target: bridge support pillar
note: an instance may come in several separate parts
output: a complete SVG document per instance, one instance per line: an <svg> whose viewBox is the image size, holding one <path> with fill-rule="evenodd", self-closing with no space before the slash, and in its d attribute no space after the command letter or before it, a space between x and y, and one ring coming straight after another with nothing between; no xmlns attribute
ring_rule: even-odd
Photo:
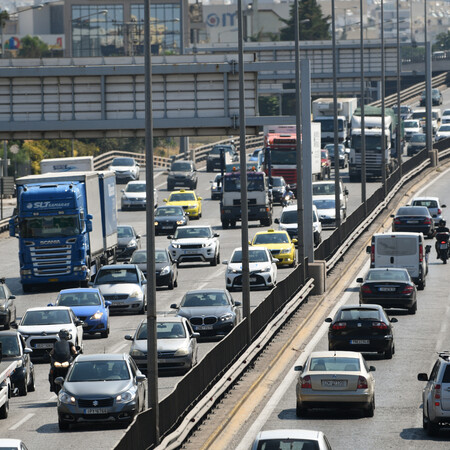
<svg viewBox="0 0 450 450"><path fill-rule="evenodd" d="M429 150L429 155L431 166L432 167L437 167L438 163L438 151L434 149L430 151Z"/></svg>
<svg viewBox="0 0 450 450"><path fill-rule="evenodd" d="M320 295L324 293L326 288L326 261L315 261L308 264L308 270L309 276L314 279L314 288L311 294L314 295Z"/></svg>

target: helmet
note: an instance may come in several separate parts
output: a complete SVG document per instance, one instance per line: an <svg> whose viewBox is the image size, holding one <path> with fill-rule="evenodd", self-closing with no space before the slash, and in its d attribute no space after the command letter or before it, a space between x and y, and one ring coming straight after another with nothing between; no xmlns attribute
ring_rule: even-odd
<svg viewBox="0 0 450 450"><path fill-rule="evenodd" d="M60 340L70 340L71 336L70 332L69 331L65 329L61 329L58 334Z"/></svg>
<svg viewBox="0 0 450 450"><path fill-rule="evenodd" d="M439 226L444 227L446 226L446 221L443 219L442 218L439 222Z"/></svg>

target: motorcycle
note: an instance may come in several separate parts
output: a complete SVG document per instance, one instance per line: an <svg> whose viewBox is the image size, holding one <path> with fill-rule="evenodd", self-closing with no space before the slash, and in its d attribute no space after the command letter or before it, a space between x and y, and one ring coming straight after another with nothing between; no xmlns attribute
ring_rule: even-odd
<svg viewBox="0 0 450 450"><path fill-rule="evenodd" d="M293 192L289 190L290 191L287 191L281 201L281 205L284 207L290 205L294 197L294 196Z"/></svg>
<svg viewBox="0 0 450 450"><path fill-rule="evenodd" d="M446 232L441 232L437 234L436 233L438 258L442 260L444 264L447 264L447 260L449 257L450 250L449 245L450 233Z"/></svg>
<svg viewBox="0 0 450 450"><path fill-rule="evenodd" d="M71 364L72 364L73 358L67 361L58 361L51 355L49 378L50 388L50 392L54 392L58 395L60 388L61 390L61 385L55 384L54 380L58 377L62 377L65 378L67 374Z"/></svg>

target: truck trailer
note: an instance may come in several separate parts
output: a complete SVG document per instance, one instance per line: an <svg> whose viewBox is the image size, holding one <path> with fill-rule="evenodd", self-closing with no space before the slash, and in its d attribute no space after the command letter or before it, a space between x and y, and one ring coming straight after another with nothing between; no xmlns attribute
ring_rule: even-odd
<svg viewBox="0 0 450 450"><path fill-rule="evenodd" d="M9 409L9 401L13 393L11 380L11 376L16 368L16 361L2 361L2 345L0 342L0 419L5 419L8 417Z"/></svg>
<svg viewBox="0 0 450 450"><path fill-rule="evenodd" d="M92 156L83 156L81 157L53 158L51 159L42 159L40 162L41 173L43 174L47 173L64 172L76 172L94 171L94 161Z"/></svg>
<svg viewBox="0 0 450 450"><path fill-rule="evenodd" d="M16 180L17 190L17 214L10 219L10 235L18 237L19 245L20 279L24 292L28 291L35 285L69 282L85 287L92 277L102 265L115 262L117 246L117 224L115 174L106 170L105 172L78 172L54 173L26 176Z"/></svg>

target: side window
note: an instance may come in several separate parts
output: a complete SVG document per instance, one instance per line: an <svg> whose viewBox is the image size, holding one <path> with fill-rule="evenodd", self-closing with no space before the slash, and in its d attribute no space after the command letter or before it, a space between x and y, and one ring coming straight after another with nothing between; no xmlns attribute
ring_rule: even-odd
<svg viewBox="0 0 450 450"><path fill-rule="evenodd" d="M441 361L437 360L431 372L430 377L430 381L434 381L436 378L439 371L440 366L440 362Z"/></svg>
<svg viewBox="0 0 450 450"><path fill-rule="evenodd" d="M136 377L136 372L137 374L138 369L133 359L131 358L127 361L129 361L130 366L133 378Z"/></svg>
<svg viewBox="0 0 450 450"><path fill-rule="evenodd" d="M450 383L450 366L448 363L445 368L445 371L443 375L442 383Z"/></svg>

